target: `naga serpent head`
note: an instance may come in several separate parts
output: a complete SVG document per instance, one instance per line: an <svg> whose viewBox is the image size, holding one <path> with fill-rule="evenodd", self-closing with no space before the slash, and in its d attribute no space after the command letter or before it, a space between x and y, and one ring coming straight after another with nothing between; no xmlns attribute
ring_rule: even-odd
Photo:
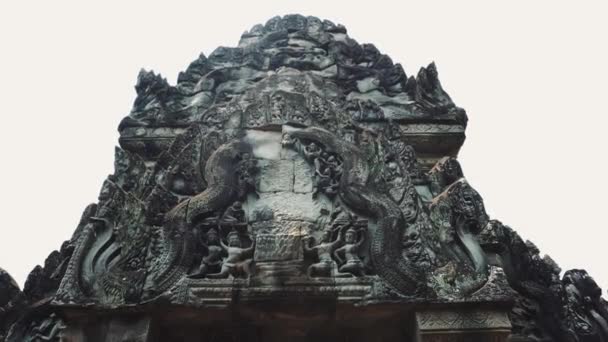
<svg viewBox="0 0 608 342"><path fill-rule="evenodd" d="M468 183L463 181L454 184L454 185L450 190L453 196L452 207L453 212L457 220L461 220L465 223L468 224L474 233L480 232L485 227L489 220L489 218L484 208L483 200L477 191L472 188Z"/></svg>
<svg viewBox="0 0 608 342"><path fill-rule="evenodd" d="M599 301L601 294L602 290L591 276L584 270L577 269L573 269L566 272L565 273L562 281L565 286L571 284L578 290L580 294L583 298L587 297L594 301Z"/></svg>

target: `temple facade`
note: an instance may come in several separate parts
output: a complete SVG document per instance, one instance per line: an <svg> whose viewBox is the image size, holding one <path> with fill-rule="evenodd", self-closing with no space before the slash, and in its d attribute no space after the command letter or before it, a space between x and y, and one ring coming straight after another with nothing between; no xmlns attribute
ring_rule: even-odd
<svg viewBox="0 0 608 342"><path fill-rule="evenodd" d="M7 273L0 270L0 341L125 342L264 341L391 341L410 342L485 341L608 342L608 308L595 281L583 270L570 270L564 273L555 262L503 223L487 216L481 196L466 180L456 156L465 139L467 117L442 88L435 64L423 68L414 76L407 76L401 66L370 44L358 44L343 26L313 17L290 15L274 18L245 32L236 47L219 47L208 58L201 54L171 85L156 73L141 70L135 87L137 95L131 113L119 123L120 140L115 153L115 170L102 185L98 201L86 207L72 237L31 272L22 290Z"/></svg>

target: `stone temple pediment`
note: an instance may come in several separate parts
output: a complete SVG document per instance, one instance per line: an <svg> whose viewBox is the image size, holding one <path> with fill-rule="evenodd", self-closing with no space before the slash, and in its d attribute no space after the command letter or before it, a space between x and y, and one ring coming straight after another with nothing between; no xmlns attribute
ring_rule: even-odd
<svg viewBox="0 0 608 342"><path fill-rule="evenodd" d="M465 111L455 105L441 86L434 63L408 78L402 67L370 44L360 44L348 36L345 27L311 17L292 15L272 19L244 33L237 47L220 47L207 58L203 54L181 73L175 86L153 72L141 71L135 87L137 94L131 113L119 123L120 147L116 148L114 173L103 183L97 203L87 206L73 236L30 275L22 292L6 272L0 271L0 341L269 341L291 339L306 341L608 341L608 311L597 284L582 270L568 270L562 279L557 264L507 226L487 216L481 195L467 182L457 159L467 122Z"/></svg>

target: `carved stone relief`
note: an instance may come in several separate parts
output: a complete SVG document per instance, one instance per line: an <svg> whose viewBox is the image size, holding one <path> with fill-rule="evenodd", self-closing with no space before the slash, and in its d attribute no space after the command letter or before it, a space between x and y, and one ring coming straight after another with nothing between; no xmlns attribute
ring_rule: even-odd
<svg viewBox="0 0 608 342"><path fill-rule="evenodd" d="M325 335L307 330L322 315L317 309L335 313L331 323L395 320L393 328L414 316L427 341L461 340L466 335L450 336L446 331L495 329L485 340L502 341L513 325L514 338L549 341L608 341L608 311L600 289L583 270L570 270L560 279L560 267L509 228L487 216L482 198L466 179L456 157L464 138L467 117L442 88L434 63L411 76L371 44L360 44L348 36L345 27L311 17L291 15L252 28L244 34L237 48L220 47L207 58L201 54L172 85L155 72L141 71L136 83L136 99L131 112L119 125L120 147L115 150L115 170L103 184L97 203L88 206L73 236L31 273L23 293L0 271L0 336L11 336L8 341L60 340L63 333L75 340L85 340L91 322L78 320L96 310L106 315L96 326L125 328L128 324L113 314L153 313L170 321L172 313L190 323L222 322L211 330L222 338L240 339L244 335L231 333L246 315L253 325L281 320L298 327L299 337ZM142 336L121 335L123 339L147 340L153 323L146 314L133 329ZM251 315L252 303L267 305L290 302L289 310L281 311L276 307ZM407 331L391 330L374 338L410 338ZM465 311L465 307L490 304L491 310ZM430 304L444 305L443 311L417 310ZM370 335L349 333L354 342ZM179 333L170 329L162 333L173 339ZM508 317L505 313L510 302L515 304ZM99 338L109 340L119 332Z"/></svg>

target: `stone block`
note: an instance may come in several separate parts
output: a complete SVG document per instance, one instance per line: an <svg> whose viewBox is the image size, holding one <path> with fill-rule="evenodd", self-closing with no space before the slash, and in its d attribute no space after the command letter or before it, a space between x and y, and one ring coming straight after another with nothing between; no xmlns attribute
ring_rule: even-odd
<svg viewBox="0 0 608 342"><path fill-rule="evenodd" d="M302 158L294 159L294 180L293 191L297 193L311 193L313 190L313 180L314 172L311 166Z"/></svg>
<svg viewBox="0 0 608 342"><path fill-rule="evenodd" d="M253 155L255 158L276 160L280 159L281 147L281 133L272 131L250 130L246 131L245 141L246 141L253 146Z"/></svg>
<svg viewBox="0 0 608 342"><path fill-rule="evenodd" d="M303 255L301 237L300 235L282 234L261 234L256 236L256 247L254 257L255 262L268 261L276 261L299 260L303 259Z"/></svg>
<svg viewBox="0 0 608 342"><path fill-rule="evenodd" d="M293 162L289 160L267 160L263 159L258 161L259 173L259 184L258 188L259 192L290 192L293 190L294 168Z"/></svg>
<svg viewBox="0 0 608 342"><path fill-rule="evenodd" d="M296 160L294 159L302 158L299 152L291 148L285 147L284 146L281 150L280 155L280 159L287 160Z"/></svg>
<svg viewBox="0 0 608 342"><path fill-rule="evenodd" d="M279 221L263 221L255 222L251 223L252 230L254 234L276 234L299 235L305 235L310 234L310 232L319 231L318 224L310 222L302 221L289 221L281 220Z"/></svg>
<svg viewBox="0 0 608 342"><path fill-rule="evenodd" d="M321 209L331 210L331 204L317 199L313 199L311 194L301 194L290 192L262 192L257 200L251 204L250 212L254 213L261 212L272 212L273 221L297 221L316 222L320 215ZM250 217L254 219L257 214Z"/></svg>

